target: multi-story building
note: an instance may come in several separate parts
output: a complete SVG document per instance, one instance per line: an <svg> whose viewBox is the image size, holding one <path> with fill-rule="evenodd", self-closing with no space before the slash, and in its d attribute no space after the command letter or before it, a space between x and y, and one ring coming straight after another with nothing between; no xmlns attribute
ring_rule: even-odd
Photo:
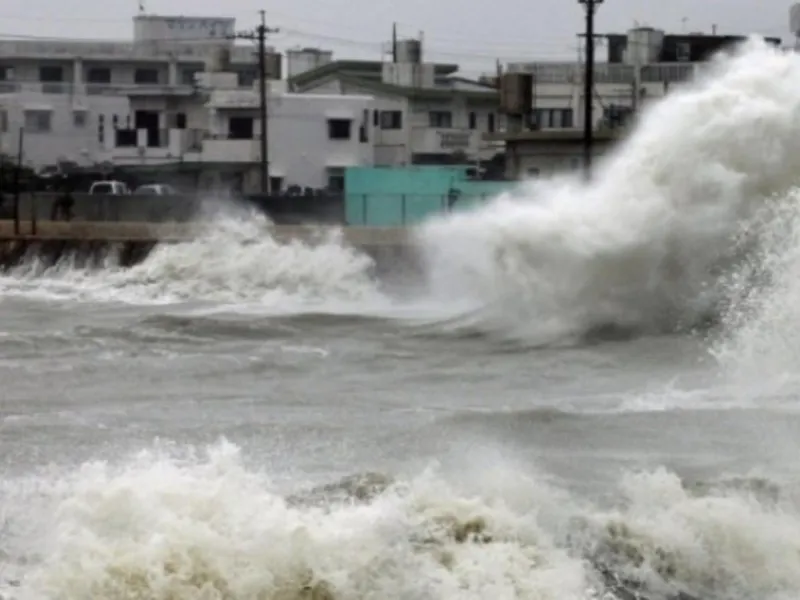
<svg viewBox="0 0 800 600"><path fill-rule="evenodd" d="M130 171L149 172L149 177L180 181L185 185L207 190L217 188L247 192L257 191L260 187L261 144L260 127L260 96L256 89L238 89L237 73L229 72L229 64L218 64L215 70L199 74L195 91L187 94L181 90L162 90L161 94L131 92L130 103L137 122L123 128L106 132L104 158L117 166L128 166ZM370 120L374 102L372 96L307 94L290 93L284 81L270 81L267 95L269 188L272 192L306 188L343 189L345 168L374 164L374 130Z"/></svg>
<svg viewBox="0 0 800 600"><path fill-rule="evenodd" d="M252 46L235 46L230 37L234 32L235 20L230 18L175 17L140 15L134 18L134 36L130 41L100 41L0 40L0 152L17 154L20 132L24 132L23 149L25 162L36 168L55 165L63 161L86 165L99 162L107 132L128 127L144 126L130 109L129 94L161 94L168 90L190 95L193 88L195 75L204 69L208 60L221 48L229 48L233 70L240 88L250 89L257 75L257 58Z"/></svg>
<svg viewBox="0 0 800 600"><path fill-rule="evenodd" d="M595 150L600 155L620 137L616 129L625 125L631 115L645 107L647 103L664 97L674 85L693 79L701 72L711 55L744 40L744 36L731 36L695 34L675 35L651 28L635 28L624 34L603 35L608 54L606 60L595 64L592 98L593 129L597 130ZM531 75L532 89L525 102L529 106L524 114L517 115L520 125L487 138L506 142L507 174L512 177L534 176L578 168L582 165L582 131L585 100L584 87L585 65L576 61L571 63L559 62L514 63L507 65L507 73L526 73ZM769 44L780 46L780 38L765 38Z"/></svg>
<svg viewBox="0 0 800 600"><path fill-rule="evenodd" d="M667 94L671 85L693 79L711 55L733 44L744 40L744 36L692 34L667 34L662 30L646 27L637 27L624 34L609 34L602 37L607 53L606 60L597 62L594 67L593 113L596 126L615 126L625 121L626 117L652 100L660 98ZM584 64L577 60L573 62L543 62L509 63L505 70L510 73L530 73L533 77L533 128L538 129L570 129L583 127L584 86ZM766 38L767 42L777 46L781 44L781 38Z"/></svg>
<svg viewBox="0 0 800 600"><path fill-rule="evenodd" d="M287 51L287 80L269 82L267 97L269 188L273 191L293 186L335 189L342 187L346 166L462 163L490 159L502 145L483 142L483 134L501 129L496 87L454 76L457 66L422 64L418 42L399 42L396 61L385 63L377 61L332 60L332 53L313 48ZM127 165L140 171L159 165L161 171L203 172L204 188L216 184L249 192L259 188L260 139L259 96L255 89L235 90L236 82L222 58L211 71L198 77L201 84L192 92L180 89L130 91L134 122L105 135L105 159L117 165Z"/></svg>
<svg viewBox="0 0 800 600"><path fill-rule="evenodd" d="M494 86L457 76L457 65L423 63L421 41L405 40L396 43L392 62L345 60L333 60L332 53L314 49L290 50L286 53L288 84L294 92L306 94L368 94L375 98L376 108L371 117L375 135L375 163L380 165L439 164L491 158L498 151L495 145L483 141L483 133L498 131L503 127L502 118L498 111L498 92Z"/></svg>

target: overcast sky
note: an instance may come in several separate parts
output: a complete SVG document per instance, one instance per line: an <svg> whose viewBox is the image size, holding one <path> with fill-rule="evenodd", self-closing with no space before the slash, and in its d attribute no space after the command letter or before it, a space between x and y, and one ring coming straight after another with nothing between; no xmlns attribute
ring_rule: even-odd
<svg viewBox="0 0 800 600"><path fill-rule="evenodd" d="M383 0L232 0L142 0L149 14L236 17L238 29L250 28L257 23L259 8L267 11L268 24L283 31L272 36L270 43L282 49L299 45L333 49L337 58L380 58L382 44L390 38L392 22L397 22L400 36L415 36L423 31L425 59L459 63L467 72L490 71L496 58L502 61L570 59L577 55L576 35L583 27L583 10L576 0L495 0L487 2L473 2L462 0L406 0L402 2ZM789 2L782 0L606 0L597 11L598 32L623 32L636 23L658 27L672 32L691 31L710 32L713 24L722 33L757 33L782 37L785 44L791 43L788 22ZM0 37L23 36L101 38L128 38L132 36L131 18L138 12L139 0L0 0Z"/></svg>

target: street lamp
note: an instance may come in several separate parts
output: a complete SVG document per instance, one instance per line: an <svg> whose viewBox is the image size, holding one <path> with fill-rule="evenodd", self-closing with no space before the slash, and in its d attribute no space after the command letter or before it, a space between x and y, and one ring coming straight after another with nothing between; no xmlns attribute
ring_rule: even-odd
<svg viewBox="0 0 800 600"><path fill-rule="evenodd" d="M594 20L595 10L598 5L602 4L604 0L578 0L578 3L584 5L586 9L586 18L585 35L586 41L584 87L584 121L583 142L585 178L589 179L591 175L592 147L593 137L592 101L594 88Z"/></svg>

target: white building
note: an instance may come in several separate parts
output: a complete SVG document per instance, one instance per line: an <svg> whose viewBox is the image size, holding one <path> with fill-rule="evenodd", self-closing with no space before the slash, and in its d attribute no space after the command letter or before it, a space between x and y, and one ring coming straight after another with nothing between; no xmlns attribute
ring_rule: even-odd
<svg viewBox="0 0 800 600"><path fill-rule="evenodd" d="M743 40L744 36L695 33L685 34L667 34L663 31L648 27L637 27L624 34L607 34L597 50L607 49L607 59L596 63L594 69L593 114L595 127L619 125L630 114L643 108L647 103L664 97L674 85L693 79L700 72L709 56L731 44ZM535 129L582 129L584 100L584 64L578 60L572 62L544 62L510 63L505 69L510 73L529 73L533 75L533 123ZM766 38L769 43L780 45L780 38Z"/></svg>
<svg viewBox="0 0 800 600"><path fill-rule="evenodd" d="M395 60L391 62L346 60L333 61L332 53L314 49L290 50L286 52L288 83L293 91L306 94L369 94L375 98L376 106L371 118L375 134L375 162L379 165L436 164L452 162L455 154L472 160L491 158L498 150L497 146L483 141L483 134L501 129L503 125L498 110L498 92L493 86L456 76L457 65L428 64L422 61L421 43L415 39L397 43Z"/></svg>
<svg viewBox="0 0 800 600"><path fill-rule="evenodd" d="M239 87L250 89L257 75L257 59L251 46L234 46L228 36L234 32L235 20L227 18L172 17L141 15L134 18L134 36L132 40L107 42L11 40L0 41L0 151L16 155L20 129L24 129L24 155L26 163L37 168L63 161L69 161L84 165L97 162L108 131L129 126L137 117L130 111L128 95L132 91L161 93L171 91L189 94L193 87L195 74L203 70L208 59L221 47L230 48L232 68L236 73Z"/></svg>
<svg viewBox="0 0 800 600"><path fill-rule="evenodd" d="M205 73L199 76L198 93L186 94L178 90L159 93L133 92L130 99L132 111L143 126L107 131L105 137L106 159L117 165L129 165L140 170L144 167L160 167L162 171L192 171L201 179L195 182L203 189L218 186L253 192L260 188L261 145L260 140L259 95L256 89L237 89L237 74L223 71ZM285 82L271 81L268 92L268 159L271 191L284 190L292 186L343 189L345 167L371 165L374 161L374 128L371 123L374 101L371 96L298 94L287 92Z"/></svg>

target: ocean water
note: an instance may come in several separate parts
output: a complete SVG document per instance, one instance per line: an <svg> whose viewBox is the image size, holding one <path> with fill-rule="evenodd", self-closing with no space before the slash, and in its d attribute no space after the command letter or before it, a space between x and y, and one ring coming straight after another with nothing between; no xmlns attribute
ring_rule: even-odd
<svg viewBox="0 0 800 600"><path fill-rule="evenodd" d="M788 600L800 597L800 476L795 465L800 444L800 135L800 58L752 42L735 55L715 62L705 79L674 93L645 112L629 140L600 164L591 186L569 176L529 183L526 199L498 198L482 209L429 221L414 232L426 277L401 295L375 277L371 260L333 236L313 245L277 243L260 216L232 214L211 224L191 243L159 247L143 264L118 269L112 252L104 269L86 269L67 259L49 269L33 260L0 276L0 598L19 600L212 600L528 600L651 599Z"/></svg>

